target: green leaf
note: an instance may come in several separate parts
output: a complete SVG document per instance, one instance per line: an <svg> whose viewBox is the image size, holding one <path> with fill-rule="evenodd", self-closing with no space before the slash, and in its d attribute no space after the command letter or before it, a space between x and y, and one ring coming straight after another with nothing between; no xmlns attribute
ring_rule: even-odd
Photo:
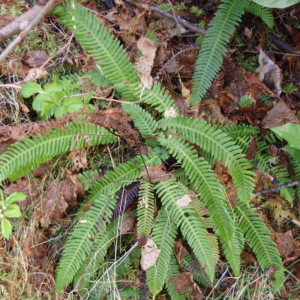
<svg viewBox="0 0 300 300"><path fill-rule="evenodd" d="M28 82L24 84L23 83L21 92L23 97L27 98L31 96L36 93L43 91L42 87L37 83L35 82Z"/></svg>
<svg viewBox="0 0 300 300"><path fill-rule="evenodd" d="M289 144L289 146L298 149L300 149L300 126L299 124L291 123L287 123L287 124L277 127L270 129L274 132L279 136L286 140Z"/></svg>
<svg viewBox="0 0 300 300"><path fill-rule="evenodd" d="M22 215L18 205L16 204L12 204L5 210L4 215L6 217L11 217L9 218L20 217Z"/></svg>
<svg viewBox="0 0 300 300"><path fill-rule="evenodd" d="M297 160L298 161L300 161L300 150L290 146L291 145L287 145L282 149L287 152L291 155L291 157Z"/></svg>
<svg viewBox="0 0 300 300"><path fill-rule="evenodd" d="M7 199L5 201L5 206L9 206L11 204L15 202L24 201L27 196L27 195L21 192L17 192L15 193L14 193L7 197Z"/></svg>
<svg viewBox="0 0 300 300"><path fill-rule="evenodd" d="M44 90L49 93L52 92L57 92L62 91L62 87L57 83L53 82L55 83L48 83L44 85Z"/></svg>
<svg viewBox="0 0 300 300"><path fill-rule="evenodd" d="M32 108L37 111L39 112L42 111L43 107L44 100L45 101L52 101L50 96L48 94L44 93L40 94L38 94L35 98L32 104Z"/></svg>
<svg viewBox="0 0 300 300"><path fill-rule="evenodd" d="M12 226L9 220L8 220L4 218L1 221L1 233L4 238L9 239L9 236L12 230Z"/></svg>
<svg viewBox="0 0 300 300"><path fill-rule="evenodd" d="M271 8L285 8L293 5L300 2L299 0L251 0L254 2L263 6Z"/></svg>

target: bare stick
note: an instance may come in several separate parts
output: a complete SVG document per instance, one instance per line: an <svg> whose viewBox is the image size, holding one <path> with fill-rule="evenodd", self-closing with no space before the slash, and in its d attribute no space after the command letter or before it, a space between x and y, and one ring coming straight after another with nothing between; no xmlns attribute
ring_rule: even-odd
<svg viewBox="0 0 300 300"><path fill-rule="evenodd" d="M27 11L2 28L0 30L0 42L2 42L14 35L15 35L21 32L31 21L42 9L44 5L35 4L34 6Z"/></svg>
<svg viewBox="0 0 300 300"><path fill-rule="evenodd" d="M62 1L60 0L49 0L47 4L43 7L31 22L27 26L2 53L1 52L0 58L0 62L2 62L13 50L28 34L39 21L48 13Z"/></svg>
<svg viewBox="0 0 300 300"><path fill-rule="evenodd" d="M296 185L300 184L300 180L295 181L291 182L290 182L276 187L264 190L259 191L255 193L254 192L254 197L260 196L260 195L274 192L285 188L292 187Z"/></svg>
<svg viewBox="0 0 300 300"><path fill-rule="evenodd" d="M122 0L136 7L143 8L147 10L153 11L172 19L190 29L191 31L199 33L203 35L207 34L206 33L206 30L202 28L196 26L185 20L180 17L174 15L166 11L155 6L154 6L143 4L136 3L135 1L131 0Z"/></svg>

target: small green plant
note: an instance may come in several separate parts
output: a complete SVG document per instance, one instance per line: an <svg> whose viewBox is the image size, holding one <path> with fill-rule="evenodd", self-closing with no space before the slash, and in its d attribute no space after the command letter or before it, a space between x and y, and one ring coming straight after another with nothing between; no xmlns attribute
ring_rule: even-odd
<svg viewBox="0 0 300 300"><path fill-rule="evenodd" d="M4 238L9 239L9 237L12 231L12 227L11 222L6 218L14 218L19 217L21 216L21 212L18 205L14 203L16 202L23 201L28 196L23 193L20 192L14 193L9 196L5 199L2 190L0 190L0 205L1 213L0 211L1 225L1 233Z"/></svg>
<svg viewBox="0 0 300 300"><path fill-rule="evenodd" d="M203 14L203 10L195 6L192 6L191 9L191 13L195 14L197 17L198 17Z"/></svg>
<svg viewBox="0 0 300 300"><path fill-rule="evenodd" d="M295 93L297 91L297 87L291 82L292 83L289 83L283 86L283 90L287 93Z"/></svg>
<svg viewBox="0 0 300 300"><path fill-rule="evenodd" d="M158 7L168 12L172 11L172 8L170 4L168 3L163 3L159 5L158 6ZM175 10L185 10L189 8L186 6L184 2L183 2L176 4L174 7Z"/></svg>
<svg viewBox="0 0 300 300"><path fill-rule="evenodd" d="M72 96L72 94L80 92L79 91L78 87L81 83L72 84L71 80L66 79L60 80L55 75L53 78L53 83L47 83L42 87L38 83L34 82L29 82L25 83L22 87L22 96L26 98L30 97L35 94L38 94L33 101L32 106L39 114L39 118L43 120L49 119L50 117L54 116L57 118L63 115L63 114L78 111L84 107L87 111L91 111L95 108L93 106L88 104L92 97L92 92L86 94L84 98L80 97Z"/></svg>

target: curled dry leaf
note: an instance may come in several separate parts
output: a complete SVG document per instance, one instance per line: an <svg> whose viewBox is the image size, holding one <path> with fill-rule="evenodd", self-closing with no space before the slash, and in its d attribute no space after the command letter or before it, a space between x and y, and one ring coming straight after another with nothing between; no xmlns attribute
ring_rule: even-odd
<svg viewBox="0 0 300 300"><path fill-rule="evenodd" d="M87 149L85 148L81 148L83 149L76 149L71 152L68 156L68 157L72 159L73 163L73 167L72 170L76 172L78 172L81 170L86 168L88 164L87 163Z"/></svg>
<svg viewBox="0 0 300 300"><path fill-rule="evenodd" d="M282 91L281 86L281 72L278 66L260 49L259 61L260 65L257 69L256 71L258 75L259 80L263 82L267 86L279 97Z"/></svg>
<svg viewBox="0 0 300 300"><path fill-rule="evenodd" d="M153 41L145 37L142 37L138 40L137 45L138 49L142 52L142 56L141 57L137 59L136 65L136 69L141 73L140 80L142 84L142 85L149 89L152 87L153 83L153 79L150 74L151 74L152 69L154 62L157 47L155 46Z"/></svg>
<svg viewBox="0 0 300 300"><path fill-rule="evenodd" d="M124 218L120 224L119 228L120 232L120 234L124 234L128 232L132 232L133 230L136 218L133 216L126 216L128 217Z"/></svg>
<svg viewBox="0 0 300 300"><path fill-rule="evenodd" d="M158 182L165 180L167 180L170 176L170 174L165 171L163 165L157 165L153 166L147 166L147 171L145 168L141 175L146 177L147 178L151 181Z"/></svg>
<svg viewBox="0 0 300 300"><path fill-rule="evenodd" d="M175 290L180 293L187 291L188 289L191 290L189 294L191 297L192 295L191 299L202 299L198 297L203 295L198 285L194 282L193 278L193 274L189 272L183 272L173 276L170 280L170 281L174 286Z"/></svg>
<svg viewBox="0 0 300 300"><path fill-rule="evenodd" d="M142 247L141 254L141 260L140 262L142 270L145 271L150 267L154 265L155 265L161 251L161 250L157 248L157 247L151 238L148 237L147 240L146 244Z"/></svg>

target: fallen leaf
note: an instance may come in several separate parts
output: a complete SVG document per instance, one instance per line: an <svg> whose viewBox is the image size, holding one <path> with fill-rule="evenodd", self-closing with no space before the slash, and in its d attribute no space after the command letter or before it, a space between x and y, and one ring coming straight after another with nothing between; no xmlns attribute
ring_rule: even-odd
<svg viewBox="0 0 300 300"><path fill-rule="evenodd" d="M262 49L260 49L259 61L260 65L256 70L256 73L258 73L258 79L264 83L268 87L279 97L282 91L281 86L281 72L278 66L264 53Z"/></svg>
<svg viewBox="0 0 300 300"><path fill-rule="evenodd" d="M179 207L183 207L189 205L190 201L191 203L192 201L189 195L185 194L184 196L176 201L176 203Z"/></svg>
<svg viewBox="0 0 300 300"><path fill-rule="evenodd" d="M147 243L142 247L141 254L141 262L140 260L141 268L144 272L145 271L150 267L154 265L155 265L161 251L161 250L157 248L157 247L151 238L148 237L147 239Z"/></svg>

